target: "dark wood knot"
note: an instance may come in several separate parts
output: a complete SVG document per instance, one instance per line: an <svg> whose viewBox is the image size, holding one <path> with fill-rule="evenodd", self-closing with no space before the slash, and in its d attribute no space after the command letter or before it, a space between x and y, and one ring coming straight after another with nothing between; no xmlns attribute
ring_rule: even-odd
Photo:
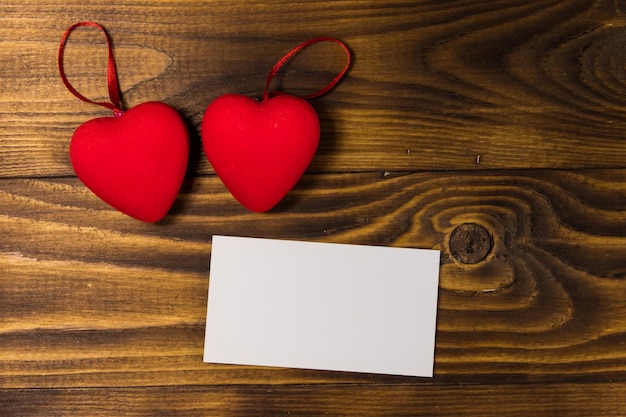
<svg viewBox="0 0 626 417"><path fill-rule="evenodd" d="M465 264L475 264L483 260L488 255L492 248L493 244L492 237L488 231L482 226L474 223L465 223L455 228L451 235L449 244L451 253L456 260Z"/></svg>

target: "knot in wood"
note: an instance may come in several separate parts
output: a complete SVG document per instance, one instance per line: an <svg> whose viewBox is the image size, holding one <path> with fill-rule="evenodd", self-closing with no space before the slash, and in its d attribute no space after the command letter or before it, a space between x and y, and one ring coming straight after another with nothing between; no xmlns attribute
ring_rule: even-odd
<svg viewBox="0 0 626 417"><path fill-rule="evenodd" d="M474 264L483 260L490 252L493 244L491 235L483 226L473 223L465 223L455 228L450 237L449 245L451 253L456 260L465 264Z"/></svg>

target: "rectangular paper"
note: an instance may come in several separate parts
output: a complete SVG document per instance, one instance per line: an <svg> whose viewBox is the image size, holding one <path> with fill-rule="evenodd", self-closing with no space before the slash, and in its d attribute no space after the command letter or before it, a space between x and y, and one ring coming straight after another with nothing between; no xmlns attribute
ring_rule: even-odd
<svg viewBox="0 0 626 417"><path fill-rule="evenodd" d="M204 361L212 363L271 366L431 377L433 373L435 334L440 253L435 250L308 242L221 236L213 236L204 355Z"/></svg>

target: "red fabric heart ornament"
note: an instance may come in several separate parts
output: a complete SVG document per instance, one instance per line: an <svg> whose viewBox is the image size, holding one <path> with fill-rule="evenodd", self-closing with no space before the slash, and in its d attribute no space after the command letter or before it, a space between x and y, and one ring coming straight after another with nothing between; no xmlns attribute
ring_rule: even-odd
<svg viewBox="0 0 626 417"><path fill-rule="evenodd" d="M304 99L290 95L279 95L263 101L258 101L244 95L228 94L215 99L208 107L203 117L201 130L204 150L210 162L217 174L231 193L240 203L251 211L262 212L270 210L294 187L310 163L316 151L320 136L320 128L317 114L311 105Z"/></svg>
<svg viewBox="0 0 626 417"><path fill-rule="evenodd" d="M74 133L70 145L70 160L78 177L90 190L104 201L125 214L145 222L157 222L165 216L174 202L185 176L189 151L189 135L184 121L172 107L160 102L146 102L126 111L120 110L119 88L110 38L101 26L92 22L80 22L71 26L63 36L59 50L58 65L61 78L67 89L80 100L105 107L113 111L113 116L93 119L79 126ZM105 35L108 48L107 85L111 102L95 102L85 97L72 87L63 71L63 51L69 35L76 27L87 26L98 28Z"/></svg>
<svg viewBox="0 0 626 417"><path fill-rule="evenodd" d="M350 53L345 44L334 38L320 37L301 43L278 61L271 70L266 82L263 100L259 101L243 95L227 94L219 97L209 104L203 116L201 131L204 151L213 168L231 194L245 207L252 211L263 212L270 210L294 187L312 161L320 140L320 127L318 115L306 99L316 98L331 90L349 69ZM348 62L344 68L325 88L303 98L276 92L270 94L268 90L273 78L284 64L294 55L306 47L321 41L329 41L339 44L348 55Z"/></svg>
<svg viewBox="0 0 626 417"><path fill-rule="evenodd" d="M189 142L187 128L177 112L168 105L158 102L147 102L111 117L96 118L83 124L76 129L71 141L69 150L71 163L79 179L96 195L116 209L143 222L155 222L161 220L167 213L175 200L185 176L189 151Z"/></svg>

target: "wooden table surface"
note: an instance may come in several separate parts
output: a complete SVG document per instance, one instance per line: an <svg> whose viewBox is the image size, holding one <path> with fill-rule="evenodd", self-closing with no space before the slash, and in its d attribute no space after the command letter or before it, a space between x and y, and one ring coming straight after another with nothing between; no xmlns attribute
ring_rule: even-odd
<svg viewBox="0 0 626 417"><path fill-rule="evenodd" d="M393 1L239 1L139 0L46 2L39 0L9 0L0 5L0 412L2 416L623 416L626 405L626 5L614 0ZM218 234L442 250L434 379L245 366L210 365L202 361L212 235ZM185 183L168 217L156 224L142 223L116 211L94 196L76 177L68 158L68 144L77 125L110 112L72 97L61 82L55 62L64 29L83 19L103 24L113 40L122 96L128 108L149 100L161 100L180 110L191 130L191 154ZM319 35L339 37L355 56L349 74L333 92L311 102L321 116L321 145L305 176L280 204L269 213L251 213L237 203L215 175L201 148L200 121L207 104L220 95L233 92L259 97L272 64L298 43ZM76 88L90 98L106 99L106 48L100 32L85 27L73 33L66 50L66 73ZM342 67L345 57L337 46L319 44L300 53L274 81L283 91L302 96L324 85Z"/></svg>

